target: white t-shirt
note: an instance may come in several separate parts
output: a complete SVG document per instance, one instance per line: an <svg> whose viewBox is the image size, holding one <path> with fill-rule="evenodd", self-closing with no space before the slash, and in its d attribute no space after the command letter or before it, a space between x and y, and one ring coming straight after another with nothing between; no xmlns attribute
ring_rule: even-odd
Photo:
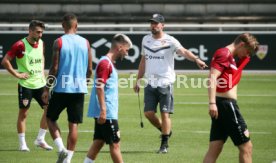
<svg viewBox="0 0 276 163"><path fill-rule="evenodd" d="M149 35L144 36L142 41L142 45L141 54L145 56L145 77L150 85L154 87L161 86L166 86L170 84L174 83L175 79L174 64L174 54L183 46L174 37L167 34L163 34L165 35L161 38L159 39L154 39L151 34L147 34Z"/></svg>

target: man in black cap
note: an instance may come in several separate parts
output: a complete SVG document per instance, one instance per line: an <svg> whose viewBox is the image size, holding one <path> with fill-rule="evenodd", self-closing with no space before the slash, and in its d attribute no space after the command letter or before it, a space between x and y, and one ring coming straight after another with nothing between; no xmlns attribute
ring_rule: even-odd
<svg viewBox="0 0 276 163"><path fill-rule="evenodd" d="M196 56L191 52L183 47L178 40L171 36L167 34L163 31L164 25L165 20L163 16L159 14L154 14L150 20L149 18L151 33L143 37L142 44L141 55L142 55L139 67L136 86L134 87L134 91L138 93L140 89L139 81L144 75L147 80L148 85L144 88L144 114L151 124L161 131L162 135L161 145L159 150L156 152L161 153L167 153L168 144L168 140L172 133L171 128L171 121L170 116L173 112L173 83L175 82L174 61L174 53L183 56L191 61L195 62L200 69L203 69L208 66L197 56ZM156 116L157 108L158 103L159 103L161 115L161 120Z"/></svg>

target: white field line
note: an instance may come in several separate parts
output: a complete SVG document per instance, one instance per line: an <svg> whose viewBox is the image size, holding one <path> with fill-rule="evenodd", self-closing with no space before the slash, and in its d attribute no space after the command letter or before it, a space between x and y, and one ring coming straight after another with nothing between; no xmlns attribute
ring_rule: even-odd
<svg viewBox="0 0 276 163"><path fill-rule="evenodd" d="M196 131L180 130L178 131L181 132L187 133L202 134L208 134L211 132L209 131L199 131L201 130ZM269 135L273 133L271 132L258 131L256 132L252 131L253 132L249 132L252 134L265 135ZM94 133L94 130L78 130L79 133ZM64 132L68 133L70 131L66 130L64 130L60 132Z"/></svg>

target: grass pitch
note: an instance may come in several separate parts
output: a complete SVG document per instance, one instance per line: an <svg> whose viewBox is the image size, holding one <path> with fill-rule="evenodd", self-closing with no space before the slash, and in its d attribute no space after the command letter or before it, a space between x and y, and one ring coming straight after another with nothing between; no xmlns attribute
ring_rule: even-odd
<svg viewBox="0 0 276 163"><path fill-rule="evenodd" d="M173 135L169 141L169 154L155 154L160 144L160 132L151 126L143 116L144 128L140 128L140 123L137 94L133 93L132 88L121 88L119 91L119 124L121 132L121 147L124 163L201 163L208 147L210 120L208 113L208 97L206 88L192 88L192 85L198 84L205 79L207 75L187 75L187 86L181 85L180 88L176 88L176 82L174 91L175 113L171 116L172 120ZM238 103L251 133L251 139L253 143L253 162L258 163L270 163L276 160L276 75L258 74L248 74L243 76L238 89ZM18 139L16 131L16 123L18 110L17 87L17 80L10 75L5 73L0 73L0 163L51 163L56 161L57 157L57 150L48 132L46 138L47 142L54 147L54 151L45 151L34 146L33 142L36 138L39 127L39 122L42 112L38 104L33 100L27 120L26 140L31 152L18 152ZM81 163L85 158L87 151L91 144L93 136L94 120L86 117L89 95L88 93L85 100L84 123L79 126L79 136L75 154L73 155L72 163ZM220 163L238 163L238 150L236 149L229 138L217 162ZM66 139L68 131L67 124L66 112L63 112L58 122L61 128L63 140L66 145ZM106 145L99 154L96 163L108 163L112 162L109 153L109 149ZM140 95L142 107L143 90ZM120 78L126 78L130 75L121 75Z"/></svg>

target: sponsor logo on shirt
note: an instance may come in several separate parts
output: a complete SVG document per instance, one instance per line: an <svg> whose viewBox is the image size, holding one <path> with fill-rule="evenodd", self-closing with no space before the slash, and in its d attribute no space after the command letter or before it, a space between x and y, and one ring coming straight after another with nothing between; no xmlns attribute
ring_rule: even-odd
<svg viewBox="0 0 276 163"><path fill-rule="evenodd" d="M154 56L146 54L145 57L146 60L153 59L157 59L157 60L161 59L165 59L165 57L163 56Z"/></svg>
<svg viewBox="0 0 276 163"><path fill-rule="evenodd" d="M31 65L38 64L42 63L42 60L40 59L31 59L29 63Z"/></svg>

